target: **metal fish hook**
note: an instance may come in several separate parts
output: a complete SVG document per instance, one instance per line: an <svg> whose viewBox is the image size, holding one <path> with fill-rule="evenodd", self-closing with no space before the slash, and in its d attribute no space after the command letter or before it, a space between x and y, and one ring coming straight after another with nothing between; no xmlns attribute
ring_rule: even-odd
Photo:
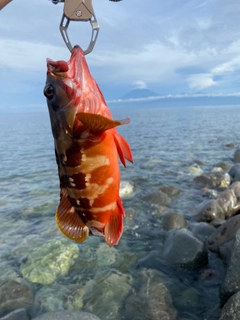
<svg viewBox="0 0 240 320"><path fill-rule="evenodd" d="M88 48L84 52L85 55L91 52L95 45L99 31L99 25L95 16L92 4L92 0L52 0L53 3L56 4L60 2L64 2L64 10L62 18L60 24L60 31L64 41L66 45L71 52L73 48L69 39L67 30L69 25L70 21L89 21L91 25L92 29L92 34Z"/></svg>

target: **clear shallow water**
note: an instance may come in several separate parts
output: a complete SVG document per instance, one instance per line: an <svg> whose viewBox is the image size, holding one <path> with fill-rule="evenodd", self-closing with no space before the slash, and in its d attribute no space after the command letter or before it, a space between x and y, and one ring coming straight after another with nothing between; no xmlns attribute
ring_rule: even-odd
<svg viewBox="0 0 240 320"><path fill-rule="evenodd" d="M165 283L170 292L175 306L181 319L217 319L219 314L218 282L207 283L200 280L200 272L173 268L160 258L165 234L161 227L161 220L156 207L141 201L142 196L155 191L161 186L169 185L178 187L183 191L178 197L174 198L170 208L184 215L191 215L192 208L203 200L200 190L193 182L192 166L199 162L203 171L209 171L218 163L222 161L231 163L231 158L235 149L230 149L225 145L232 143L238 148L240 139L239 127L240 119L240 106L180 107L149 109L146 105L146 109L128 108L112 108L114 119L131 118L131 124L120 128L120 133L130 142L135 162L121 169L122 179L134 182L136 189L135 196L124 200L124 207L134 209L136 214L133 220L126 217L124 234L118 247L108 248L102 239L93 237L78 245L79 255L75 258L69 271L63 275L59 275L54 283L50 285L29 284L34 295L30 307L32 316L48 311L63 309L87 310L96 314L102 319L153 319L148 313L144 314L149 281ZM59 198L59 185L53 147L53 140L50 128L48 113L33 113L31 114L5 114L0 116L0 124L2 131L0 142L0 255L1 281L12 279L22 280L21 266L29 257L29 253L48 243L57 239L71 245L57 229L54 216ZM208 267L215 267L219 261L211 257ZM145 258L152 252L157 252L157 259L150 260ZM156 275L152 270L150 275L148 269L159 270ZM7 311L2 308L0 316ZM107 295L108 299L99 298Z"/></svg>

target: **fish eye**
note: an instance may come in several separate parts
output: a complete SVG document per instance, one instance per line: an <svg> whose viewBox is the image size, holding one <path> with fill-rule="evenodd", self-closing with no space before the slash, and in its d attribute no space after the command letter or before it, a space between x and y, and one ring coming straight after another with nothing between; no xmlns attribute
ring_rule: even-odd
<svg viewBox="0 0 240 320"><path fill-rule="evenodd" d="M51 100L53 98L55 91L54 93L54 88L52 84L47 84L44 88L44 94L47 99Z"/></svg>

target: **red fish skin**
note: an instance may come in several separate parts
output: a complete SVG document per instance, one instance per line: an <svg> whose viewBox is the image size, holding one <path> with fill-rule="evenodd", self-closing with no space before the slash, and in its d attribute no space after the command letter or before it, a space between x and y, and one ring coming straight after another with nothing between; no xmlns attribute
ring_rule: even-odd
<svg viewBox="0 0 240 320"><path fill-rule="evenodd" d="M118 121L112 120L111 113L97 84L90 74L82 49L78 46L73 49L69 62L48 60L47 80L44 92L47 99L53 135L55 144L56 158L58 166L60 183L60 202L56 214L57 225L66 236L73 240L81 242L85 240L88 235L102 234L109 246L116 245L122 234L124 209L119 195L120 173L118 155L125 166L125 158L132 162L132 155L129 145L118 133L115 127L129 122L129 120Z"/></svg>

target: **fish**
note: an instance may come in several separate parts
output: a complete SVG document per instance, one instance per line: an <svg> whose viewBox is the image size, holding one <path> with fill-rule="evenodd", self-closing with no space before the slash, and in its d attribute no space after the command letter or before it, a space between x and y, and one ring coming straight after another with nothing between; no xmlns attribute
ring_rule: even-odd
<svg viewBox="0 0 240 320"><path fill-rule="evenodd" d="M43 92L46 97L54 142L56 159L60 184L60 201L56 213L56 223L61 232L67 237L77 242L84 242L88 236L104 236L106 243L110 246L117 245L123 232L123 218L125 214L122 201L119 195L120 181L120 172L119 159L125 167L126 161L133 162L133 157L129 144L117 131L116 127L128 124L131 119L114 120L97 83L92 76L88 67L83 51L79 46L75 46L72 51L71 56L68 62L62 60L56 61L47 58L47 78Z"/></svg>

